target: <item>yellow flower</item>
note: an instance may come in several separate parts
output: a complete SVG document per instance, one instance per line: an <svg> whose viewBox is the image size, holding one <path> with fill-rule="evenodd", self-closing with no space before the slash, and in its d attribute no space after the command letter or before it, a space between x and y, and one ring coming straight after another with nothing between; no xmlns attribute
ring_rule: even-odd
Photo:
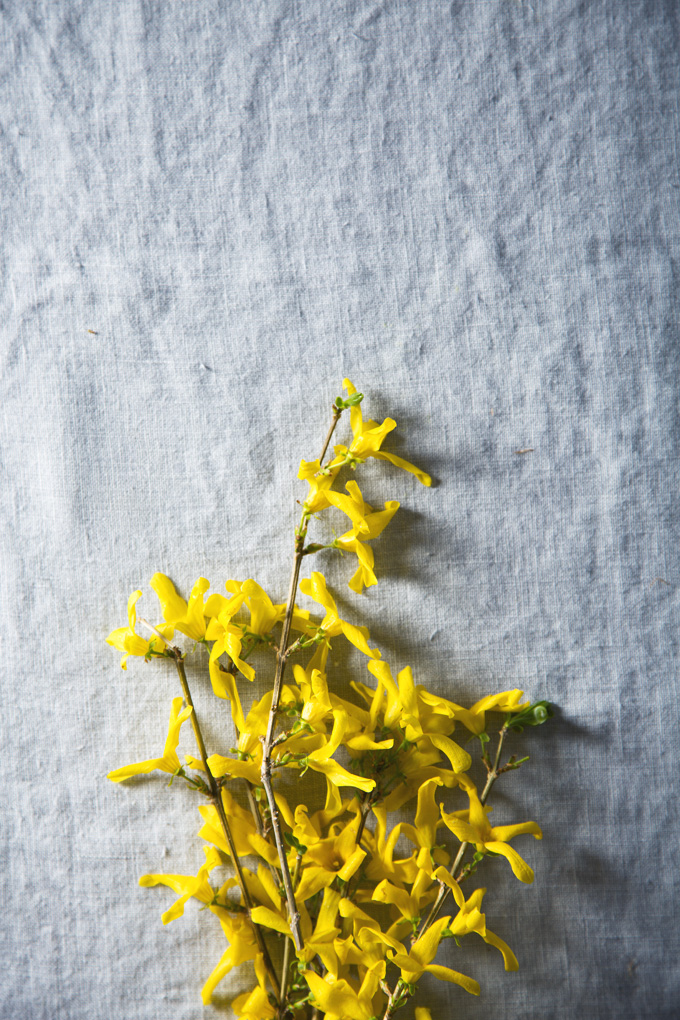
<svg viewBox="0 0 680 1020"><path fill-rule="evenodd" d="M153 575L149 585L156 593L159 599L164 619L177 630L196 641L201 641L205 637L206 627L203 596L210 586L210 582L202 577L197 580L192 589L188 603L177 593L172 581L164 574L158 572Z"/></svg>
<svg viewBox="0 0 680 1020"><path fill-rule="evenodd" d="M223 787L221 792L223 806L230 823L237 856L258 855L270 864L278 864L278 855L275 848L258 833L250 813L240 806L231 795L227 789ZM217 810L213 805L201 805L198 809L205 823L199 831L199 836L214 845L226 855L230 855L230 849L222 828Z"/></svg>
<svg viewBox="0 0 680 1020"><path fill-rule="evenodd" d="M368 793L375 788L375 781L354 774L348 771L337 762L332 757L342 742L348 727L349 720L346 712L339 710L334 710L334 723L332 732L329 738L318 748L309 752L304 759L304 765L325 775L330 782L339 787L350 786Z"/></svg>
<svg viewBox="0 0 680 1020"><path fill-rule="evenodd" d="M484 697L468 709L426 692L424 688L419 688L419 696L436 711L446 714L447 710L457 720L463 723L469 731L476 735L484 731L486 724L485 713L489 711L495 711L503 713L513 713L529 705L528 701L520 702L524 692L518 689L509 690Z"/></svg>
<svg viewBox="0 0 680 1020"><path fill-rule="evenodd" d="M305 846L310 847L322 841L324 830L339 817L347 812L350 801L341 799L338 788L326 779L327 796L324 808L309 815L309 808L303 804L297 805L292 819L286 818L286 822L292 827L294 836Z"/></svg>
<svg viewBox="0 0 680 1020"><path fill-rule="evenodd" d="M450 968L430 963L436 955L444 929L448 927L450 920L448 916L435 921L414 944L408 954L403 951L404 947L398 944L398 950L391 955L391 962L400 969L402 979L409 984L416 983L424 972L432 973L438 979L457 984L472 994L480 995L480 988L478 982ZM379 937L388 942L388 937L382 933L375 932L375 937ZM394 945L394 939L388 943Z"/></svg>
<svg viewBox="0 0 680 1020"><path fill-rule="evenodd" d="M326 719L333 713L325 674L317 669L306 669L296 663L293 667L295 680L301 692L303 700L303 708L300 715L303 721L314 727L323 726Z"/></svg>
<svg viewBox="0 0 680 1020"><path fill-rule="evenodd" d="M246 593L240 592L227 599L220 595L212 595L206 603L205 612L210 617L205 636L206 640L214 642L210 655L210 663L216 663L220 656L226 653L239 670L251 682L255 676L255 670L240 657L244 635L244 626L231 623L232 619L241 607L246 598Z"/></svg>
<svg viewBox="0 0 680 1020"><path fill-rule="evenodd" d="M192 712L192 707L181 709L183 698L177 697L172 700L172 704L168 734L165 745L163 756L158 758L148 760L117 769L108 774L108 778L116 783L136 775L158 770L174 775L178 773L182 766L176 751L179 739L181 725L188 719Z"/></svg>
<svg viewBox="0 0 680 1020"><path fill-rule="evenodd" d="M455 937L463 936L471 932L476 932L483 938L485 942L497 948L503 956L506 971L516 971L519 967L516 957L508 945L498 936L486 928L485 915L480 912L483 897L487 889L476 889L466 902L464 896L457 882L445 868L441 867L434 874L435 878L447 885L452 892L459 910L458 915L451 921L449 928Z"/></svg>
<svg viewBox="0 0 680 1020"><path fill-rule="evenodd" d="M328 837L319 841L307 849L303 861L303 872L296 894L296 900L300 903L308 899L318 891L329 886L338 878L346 882L353 876L366 856L366 852L356 844L356 838L358 822L356 817L336 834L339 825L333 824Z"/></svg>
<svg viewBox="0 0 680 1020"><path fill-rule="evenodd" d="M309 914L303 901L298 898L298 906L300 913L300 925L303 941L302 949L297 952L298 960L309 963L318 955L328 971L337 976L339 968L338 956L333 944L341 929L335 925L341 893L328 887L324 888L322 903L313 929ZM253 909L251 916L254 923L272 929L292 938L286 907L280 899L273 909L261 905Z"/></svg>
<svg viewBox="0 0 680 1020"><path fill-rule="evenodd" d="M415 882L418 870L415 860L415 851L410 857L394 861L395 846L401 833L399 824L395 826L387 836L387 812L384 803L374 805L372 810L376 820L375 830L372 834L366 827L361 840L369 848L370 860L366 867L366 877L377 883L385 879L398 886Z"/></svg>
<svg viewBox="0 0 680 1020"><path fill-rule="evenodd" d="M354 939L359 938L362 931L367 930L372 931L376 931L380 930L380 923L365 912L353 902L346 898L342 898L338 905L338 910L342 918L349 919L352 923L352 934Z"/></svg>
<svg viewBox="0 0 680 1020"><path fill-rule="evenodd" d="M349 481L346 486L348 496L333 490L328 492L327 497L330 504L350 518L354 529L364 536L368 535L369 527L366 520L366 516L371 514L372 508L366 504L356 481Z"/></svg>
<svg viewBox="0 0 680 1020"><path fill-rule="evenodd" d="M399 823L396 828L414 844L419 850L416 860L418 866L430 874L434 871L434 862L443 865L448 863L449 855L443 850L437 846L437 829L442 823L440 812L435 797L436 789L443 785L440 778L431 778L423 783L418 792L418 800L414 826L407 823Z"/></svg>
<svg viewBox="0 0 680 1020"><path fill-rule="evenodd" d="M377 580L373 571L374 557L372 549L364 543L379 536L395 514L400 505L398 501L386 501L383 511L372 512L370 507L365 503L356 482L350 480L345 487L351 496L346 496L333 492L328 493L328 499L334 506L347 514L353 522L353 528L335 540L334 546L342 550L355 553L358 560L358 568L349 583L349 588L359 593L365 588L376 584Z"/></svg>
<svg viewBox="0 0 680 1020"><path fill-rule="evenodd" d="M385 878L375 887L371 897L375 902L386 903L395 907L402 917L410 922L419 919L424 906L435 898L436 894L430 874L424 869L418 868L410 893L394 885Z"/></svg>
<svg viewBox="0 0 680 1020"><path fill-rule="evenodd" d="M350 412L350 420L353 436L350 446L339 445L334 447L336 457L331 466L337 461L361 462L369 457L373 457L385 460L413 474L423 485L431 486L431 477L409 462L393 454L383 452L380 448L387 434L396 427L396 422L389 417L380 425L373 421L364 422L360 405L355 405ZM343 383L349 397L357 391L348 378Z"/></svg>
<svg viewBox="0 0 680 1020"><path fill-rule="evenodd" d="M240 700L234 679L229 673L220 672L220 682L223 686L231 703L232 717L239 733L237 746L238 758L213 754L207 760L213 775L218 778L227 775L233 778L245 778L255 786L259 786L261 781L262 747L261 737L265 737L273 693L270 689L259 701L254 701L248 714L244 719ZM280 698L281 707L296 703L297 699L295 694L288 685L283 685ZM187 755L187 763L193 768L202 769L202 763L197 759ZM277 752L281 754L283 745L279 745Z"/></svg>
<svg viewBox="0 0 680 1020"><path fill-rule="evenodd" d="M442 809L442 817L444 822L460 841L474 844L477 851L485 853L489 851L507 858L516 877L523 883L530 884L534 879L533 871L513 848L507 845L508 841L518 835L529 833L534 835L536 839L542 839L542 832L538 825L532 821L511 825L492 827L488 822L487 811L482 804L473 783L466 778L461 784L466 788L470 802L468 821L463 820L454 812L448 814Z"/></svg>
<svg viewBox="0 0 680 1020"><path fill-rule="evenodd" d="M369 970L360 988L356 990L349 981L345 979L329 982L313 971L304 971L304 976L317 1004L319 1005L327 1020L371 1020L377 1014L373 1006L373 998L378 988L379 978Z"/></svg>
<svg viewBox="0 0 680 1020"><path fill-rule="evenodd" d="M210 904L214 899L214 892L208 880L209 873L221 864L221 859L218 851L214 847L203 846L207 861L199 869L197 876L190 876L170 874L147 874L140 877L139 884L143 887L152 887L160 884L167 886L180 894L180 898L167 910L162 914L162 921L164 925L183 915L185 905L189 898L195 898L205 904ZM231 882L232 886L236 880L232 878Z"/></svg>
<svg viewBox="0 0 680 1020"><path fill-rule="evenodd" d="M211 663L215 663L222 654L226 654L249 681L255 678L255 670L240 657L244 639L252 634L257 639L266 637L277 623L284 619L286 604L275 605L257 582L250 578L246 582L228 581L226 587L230 594L230 599L220 595L212 595L205 604L204 612L210 619L205 635L206 641L214 641L210 657ZM295 606L291 624L295 630L310 631L309 613ZM234 621L234 617L245 604L251 614L249 624ZM213 676L213 686L218 696L225 697L218 680L217 687Z"/></svg>
<svg viewBox="0 0 680 1020"><path fill-rule="evenodd" d="M248 632L264 637L269 634L275 625L284 619L287 607L286 603L275 605L259 584L251 578L241 583L231 580L226 583L226 589L236 596L243 596L243 600L250 613L250 621L248 625ZM301 610L295 605L291 625L294 630L305 631L309 629L309 612Z"/></svg>
<svg viewBox="0 0 680 1020"><path fill-rule="evenodd" d="M433 746L448 757L454 773L466 772L471 766L472 761L469 753L448 737L440 733L425 733L423 727L423 721L420 717L419 701L410 666L404 668L398 675L398 685L394 680L390 668L384 660L368 662L367 668L377 678L379 685L376 697L380 703L383 689L386 696L384 715L385 726L390 727L397 725L404 730L407 740L418 743L419 750L425 751Z"/></svg>
<svg viewBox="0 0 680 1020"><path fill-rule="evenodd" d="M278 1009L270 1003L265 984L258 984L249 992L244 993L233 1000L231 1006L238 1020L273 1020L280 1015ZM203 999L207 1004L210 1000Z"/></svg>
<svg viewBox="0 0 680 1020"><path fill-rule="evenodd" d="M134 656L145 657L152 651L159 653L165 652L166 644L154 635L148 640L144 639L135 632L136 620L136 604L143 594L140 589L130 595L127 606L129 625L112 631L106 639L108 643L118 650L126 653L121 662L121 667L127 670L127 660L130 655ZM173 635L173 627L169 624L158 626L157 630L166 638L166 642L171 640Z"/></svg>
<svg viewBox="0 0 680 1020"><path fill-rule="evenodd" d="M277 1012L270 1008L266 991L265 973L262 954L258 952L257 944L252 924L244 914L237 914L236 916L220 919L223 932L230 944L204 985L201 995L204 1005L210 1003L214 989L221 980L235 967L250 960L255 960L255 969L258 980L258 985L254 992L239 997L233 1004L235 1011L240 1013L243 1020L263 1020L277 1016ZM253 996L257 1004L257 1012L249 1012L249 996ZM256 997L258 988L262 994Z"/></svg>
<svg viewBox="0 0 680 1020"><path fill-rule="evenodd" d="M439 765L441 756L437 750L432 747L422 751L419 745L428 743L421 740L418 745L410 748L400 756L400 771L404 777L403 781L392 790L385 799L385 807L390 812L398 810L417 794L423 782L431 778L439 778L447 788L458 787L460 775Z"/></svg>
<svg viewBox="0 0 680 1020"><path fill-rule="evenodd" d="M326 639L342 634L361 651L371 658L380 658L380 653L377 649L371 650L367 644L368 632L366 628L358 627L340 619L336 604L334 600L328 591L324 576L319 572L312 572L311 578L302 580L299 586L301 591L310 597L327 611L319 627Z"/></svg>
<svg viewBox="0 0 680 1020"><path fill-rule="evenodd" d="M327 508L331 505L328 499L328 494L331 488L332 484L342 465L339 463L334 466L329 465L323 472L319 459L312 461L301 460L298 476L299 480L306 480L309 485L309 492L303 508L307 514L315 514Z"/></svg>

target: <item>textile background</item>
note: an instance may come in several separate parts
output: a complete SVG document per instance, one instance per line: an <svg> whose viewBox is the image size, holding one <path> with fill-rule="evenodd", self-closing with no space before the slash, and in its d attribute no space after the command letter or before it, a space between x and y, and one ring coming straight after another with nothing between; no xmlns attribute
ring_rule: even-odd
<svg viewBox="0 0 680 1020"><path fill-rule="evenodd" d="M532 762L497 788L495 821L539 820L546 838L517 844L536 869L534 886L519 886L501 862L488 866L487 921L520 957L519 974L504 974L498 952L470 939L446 961L482 981L481 999L433 980L430 1004L435 1018L661 1020L678 1016L678 511L679 228L678 123L680 6L672 0L446 0L191 0L29 0L0 4L1 303L2 319L0 557L2 564L2 960L1 1017L39 1020L188 1020L231 1015L226 1002L246 986L240 973L224 980L216 1006L201 1007L200 987L226 946L215 919L193 907L166 929L159 921L173 894L136 885L144 871L195 872L202 860L194 800L158 778L113 786L105 772L161 751L176 683L169 669L132 660L126 674L103 638L124 621L127 596L141 585L147 592L154 570L166 571L185 595L201 573L214 585L254 575L280 601L286 594L299 458L316 456L343 375L362 389L370 417L394 416L400 426L388 445L434 475L432 490L384 464L364 474L368 500L400 499L403 508L375 547L380 584L359 600L346 588L348 562L322 561L348 618L367 623L386 660L462 704L515 685L557 704L556 721L523 737ZM215 708L205 682L196 697L203 715ZM227 725L218 710L207 730L216 742Z"/></svg>

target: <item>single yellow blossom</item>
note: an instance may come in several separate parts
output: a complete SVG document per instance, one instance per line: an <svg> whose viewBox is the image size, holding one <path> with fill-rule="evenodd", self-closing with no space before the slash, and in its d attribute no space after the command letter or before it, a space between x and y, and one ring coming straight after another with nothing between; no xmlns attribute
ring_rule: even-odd
<svg viewBox="0 0 680 1020"><path fill-rule="evenodd" d="M273 1006L269 999L265 984L261 983L249 992L244 993L233 1000L231 1006L238 1020L273 1020L279 1016L279 1011L277 1007Z"/></svg>
<svg viewBox="0 0 680 1020"><path fill-rule="evenodd" d="M413 679L411 668L407 666L399 672L396 684L388 664L383 660L369 662L366 667L377 678L379 685L385 691L384 726L391 727L397 725L403 730L408 741L418 742L419 749L425 751L432 747L445 754L448 758L455 773L465 772L471 767L472 761L470 754L448 737L438 732L426 733L423 729L423 723L428 721L420 717L418 694ZM379 702L382 694L375 692Z"/></svg>
<svg viewBox="0 0 680 1020"><path fill-rule="evenodd" d="M134 656L145 657L152 651L159 653L165 652L166 645L173 637L173 627L169 624L160 625L157 629L165 639L165 643L153 634L150 639L146 640L136 633L136 604L143 594L139 589L130 595L127 607L129 623L128 627L119 628L111 632L105 641L118 650L126 653L121 662L121 667L126 670L128 656Z"/></svg>
<svg viewBox="0 0 680 1020"><path fill-rule="evenodd" d="M435 899L436 893L432 878L428 870L418 868L410 893L405 889L399 888L385 878L379 882L369 897L376 902L386 903L395 907L402 917L410 922L415 921L420 918L424 906Z"/></svg>
<svg viewBox="0 0 680 1020"><path fill-rule="evenodd" d="M361 988L355 989L350 981L343 978L331 983L312 971L304 971L304 976L317 1004L319 1005L327 1020L371 1020L376 1014L373 1004L373 999L379 984L379 978L369 972L368 980L364 979Z"/></svg>
<svg viewBox="0 0 680 1020"><path fill-rule="evenodd" d="M466 902L459 885L445 868L441 867L434 874L435 878L447 885L452 892L456 903L459 908L459 912L450 923L449 928L454 936L461 937L471 932L475 932L481 936L485 942L497 948L502 954L506 971L517 971L519 967L517 959L508 945L498 936L486 928L485 916L480 910L482 902L486 889L476 889Z"/></svg>
<svg viewBox="0 0 680 1020"><path fill-rule="evenodd" d="M461 722L471 732L476 735L484 731L486 726L486 712L493 711L504 713L514 713L529 705L528 701L521 702L524 691L517 689L509 690L482 698L468 709L429 693L423 688L418 688L419 698L434 709L442 714L450 713L451 717Z"/></svg>
<svg viewBox="0 0 680 1020"><path fill-rule="evenodd" d="M343 465L339 462L334 466L330 465L323 471L319 459L311 461L301 460L298 478L307 481L309 485L309 491L303 507L307 514L315 514L327 508L331 505L328 498L328 494L335 478Z"/></svg>
<svg viewBox="0 0 680 1020"><path fill-rule="evenodd" d="M267 1020L277 1015L276 1011L267 1012L268 1000L265 981L265 972L262 954L258 952L257 942L252 924L245 914L238 914L227 919L221 919L222 930L230 944L207 980L201 992L202 1000L205 1005L209 1004L215 987L232 969L247 961L254 960L259 989L262 993L261 997L256 997L258 1010L254 1015L243 1011L244 1005L248 1000L249 995L241 996L234 1004L242 999L241 1016L250 1020Z"/></svg>
<svg viewBox="0 0 680 1020"><path fill-rule="evenodd" d="M398 467L414 475L425 486L431 486L431 477L409 462L393 454L384 452L380 448L387 434L396 428L396 422L389 417L380 425L373 421L364 422L360 405L354 405L350 412L350 420L353 436L350 446L338 445L334 447L335 459L331 464L331 468L338 461L360 462L370 457L386 460ZM349 379L345 379L343 385L350 397L357 391Z"/></svg>
<svg viewBox="0 0 680 1020"><path fill-rule="evenodd" d="M447 916L435 921L412 946L408 955L403 950L403 946L399 945L399 950L395 951L391 957L391 962L400 969L402 979L409 984L417 982L424 972L432 973L438 979L457 984L473 995L480 995L480 988L477 981L445 966L436 965L431 962L435 957L440 943L442 933L449 925L451 919ZM382 933L375 933L375 937L379 937L386 941L388 937Z"/></svg>
<svg viewBox="0 0 680 1020"><path fill-rule="evenodd" d="M387 964L386 958L387 948L384 943L371 938L371 933L374 929L362 926L355 939L350 936L334 940L333 947L341 968L336 977L344 976L347 972L346 968L353 966L357 967L359 978L362 982L368 972L382 980L385 976Z"/></svg>
<svg viewBox="0 0 680 1020"><path fill-rule="evenodd" d="M356 482L350 481L346 487L350 495L346 496L334 492L328 494L329 501L348 515L353 523L353 528L335 540L334 546L341 550L355 553L358 560L357 570L349 582L349 588L360 594L363 588L378 584L374 571L374 556L372 548L364 543L379 536L395 514L400 505L398 501L387 501L382 511L373 512L364 501Z"/></svg>
<svg viewBox="0 0 680 1020"><path fill-rule="evenodd" d="M538 825L532 821L517 824L492 827L488 822L487 811L482 804L473 783L467 779L463 784L470 800L468 820L461 819L455 812L448 814L441 808L444 824L457 836L460 841L474 844L478 852L485 853L489 851L507 858L516 877L523 883L530 884L534 879L533 871L513 848L507 845L508 841L518 835L530 833L537 839L542 839L542 832Z"/></svg>
<svg viewBox="0 0 680 1020"><path fill-rule="evenodd" d="M347 898L343 898L339 901L338 908L341 917L349 920L352 924L352 934L354 939L357 939L362 931L367 930L379 931L381 927L379 922L364 911L356 904Z"/></svg>
<svg viewBox="0 0 680 1020"><path fill-rule="evenodd" d="M326 639L342 634L361 651L371 658L380 658L380 653L378 649L371 650L367 644L368 632L366 628L358 627L340 619L336 603L328 591L324 576L319 572L312 572L311 578L302 580L299 586L301 591L310 597L327 611L320 625L320 629Z"/></svg>
<svg viewBox="0 0 680 1020"><path fill-rule="evenodd" d="M349 481L346 486L348 495L332 490L327 493L327 498L330 504L350 518L354 529L363 536L368 536L369 527L365 517L371 514L373 508L366 504L356 481Z"/></svg>
<svg viewBox="0 0 680 1020"><path fill-rule="evenodd" d="M332 707L325 673L317 669L307 669L296 663L293 667L295 680L301 692L303 700L303 708L300 715L303 721L314 727L323 726L325 722L332 714Z"/></svg>
<svg viewBox="0 0 680 1020"><path fill-rule="evenodd" d="M415 818L415 826L402 822L395 827L419 849L416 860L417 865L431 875L435 864L446 865L450 859L448 853L437 845L437 830L442 824L440 811L435 798L437 788L443 785L442 780L436 777L425 781L419 789L417 807Z"/></svg>
<svg viewBox="0 0 680 1020"><path fill-rule="evenodd" d="M274 910L279 911L282 905L282 889L274 877L274 873L263 864L259 864L256 873L246 867L242 868L251 899Z"/></svg>
<svg viewBox="0 0 680 1020"><path fill-rule="evenodd" d="M243 600L250 613L250 620L247 628L248 632L263 637L267 636L278 622L284 619L287 607L286 603L274 604L271 599L260 585L251 578L242 583L232 580L226 582L226 589L235 596L243 596ZM310 613L295 606L291 623L292 629L305 632L310 629L309 619Z"/></svg>
<svg viewBox="0 0 680 1020"><path fill-rule="evenodd" d="M334 723L331 735L320 747L308 753L304 760L304 765L318 772L323 773L330 782L339 787L350 786L368 793L375 788L375 781L350 772L332 758L342 742L349 723L347 713L336 710L334 714Z"/></svg>
<svg viewBox="0 0 680 1020"><path fill-rule="evenodd" d="M204 846L207 861L200 867L197 876L190 876L170 874L147 874L140 877L139 884L143 887L152 887L158 885L165 885L180 894L180 898L167 910L162 914L162 921L164 925L183 915L185 905L189 898L195 898L205 904L210 904L214 899L214 892L208 880L209 873L221 864L221 859L219 853L214 847ZM236 880L232 879L230 884L234 884Z"/></svg>
<svg viewBox="0 0 680 1020"><path fill-rule="evenodd" d="M233 720L239 733L237 748L238 758L213 754L208 759L208 764L215 778L227 775L233 778L245 778L256 786L260 785L261 777L260 773L262 760L262 739L266 733L273 693L270 689L259 701L253 701L248 715L244 718L238 691L233 676L227 673L220 673L221 680L230 700ZM296 693L287 685L282 686L279 705L283 708L297 702ZM197 759L187 756L187 761L191 767L201 769L203 764ZM274 760L283 753L283 745L279 745Z"/></svg>
<svg viewBox="0 0 680 1020"><path fill-rule="evenodd" d="M232 619L240 609L246 598L246 593L240 592L228 599L220 595L213 595L206 601L205 612L210 617L205 636L206 640L214 642L210 655L210 662L215 664L222 654L226 654L245 677L252 681L255 676L255 669L240 658L245 631L244 625L232 623Z"/></svg>
<svg viewBox="0 0 680 1020"><path fill-rule="evenodd" d="M335 925L341 893L326 886L324 889L322 902L314 928L304 902L298 900L298 908L300 912L300 925L303 941L302 949L297 952L298 960L309 963L318 955L328 971L337 977L339 970L338 956L333 944L341 929ZM253 909L251 916L254 923L270 928L292 939L286 905L281 901L274 909L260 906Z"/></svg>
<svg viewBox="0 0 680 1020"><path fill-rule="evenodd" d="M387 811L384 803L373 805L373 812L376 822L374 833L365 827L361 842L368 847L370 860L366 866L366 877L376 883L386 879L398 887L415 882L418 871L415 861L416 852L406 859L394 860L395 847L401 832L399 825L395 826L387 836Z"/></svg>
<svg viewBox="0 0 680 1020"><path fill-rule="evenodd" d="M192 708L188 706L182 709L183 698L175 697L172 702L168 734L162 757L144 761L117 769L108 774L108 778L116 783L133 776L159 770L174 775L178 773L182 767L176 750L179 740L181 726L192 713Z"/></svg>
<svg viewBox="0 0 680 1020"><path fill-rule="evenodd" d="M397 811L417 794L422 784L430 778L439 778L447 789L458 786L461 775L440 765L441 756L428 740L422 740L401 754L399 763L400 771L404 778L385 798L385 806L388 812ZM425 746L426 750L421 750L421 745Z"/></svg>
<svg viewBox="0 0 680 1020"><path fill-rule="evenodd" d="M177 593L173 583L166 575L158 572L153 575L149 585L156 593L159 599L164 619L177 630L196 641L204 640L207 625L204 613L204 601L203 596L211 584L208 580L202 577L197 580L192 589L188 603Z"/></svg>
<svg viewBox="0 0 680 1020"><path fill-rule="evenodd" d="M278 855L275 848L258 833L250 813L240 806L224 786L221 791L223 807L231 825L231 829L236 852L239 857L253 854L262 857L268 864L278 864ZM228 856L231 852L223 831L217 810L213 805L201 805L198 809L205 823L199 831L199 836L215 846Z"/></svg>
<svg viewBox="0 0 680 1020"><path fill-rule="evenodd" d="M296 891L296 899L299 904L308 899L320 890L329 886L338 878L346 882L353 876L366 856L366 852L356 844L358 820L356 818L343 827L338 823L333 823L330 828L329 836L308 848L303 858L303 869L300 881Z"/></svg>

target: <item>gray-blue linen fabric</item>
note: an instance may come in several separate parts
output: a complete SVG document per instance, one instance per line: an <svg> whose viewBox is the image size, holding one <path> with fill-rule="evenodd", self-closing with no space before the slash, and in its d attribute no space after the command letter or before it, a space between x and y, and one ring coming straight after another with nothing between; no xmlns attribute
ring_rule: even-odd
<svg viewBox="0 0 680 1020"><path fill-rule="evenodd" d="M185 595L201 574L219 591L227 579L256 576L279 601L286 595L294 523L305 488L295 477L300 457L315 457L344 375L365 392L367 413L399 421L386 447L419 463L436 479L430 491L396 468L374 462L363 475L368 500L400 499L403 508L375 546L380 585L358 598L346 586L351 561L319 558L349 620L366 622L387 660L458 703L513 686L557 704L556 721L523 737L531 763L498 785L493 818L501 823L538 819L546 838L516 841L537 872L534 886L519 885L501 860L484 868L488 925L515 948L521 971L505 975L499 953L474 938L445 950L443 961L481 980L481 999L434 980L423 983L433 1017L467 1020L669 1020L680 1015L678 908L678 379L680 6L673 0L422 0L115 0L11 0L0 5L0 209L2 322L0 544L2 571L2 1019L22 1020L192 1020L231 1015L227 1002L247 986L240 972L223 981L215 1006L201 1007L200 988L226 946L215 917L189 903L183 920L160 924L173 893L136 885L143 872L194 873L203 859L194 798L162 776L114 786L105 772L160 752L177 683L169 667L132 660L126 673L103 638L125 622L129 592L144 587L141 615L155 614L150 576L164 570ZM203 672L195 693L213 747L232 743L224 706L212 698ZM367 676L359 654L341 665L340 681ZM192 752L188 729L179 750Z"/></svg>

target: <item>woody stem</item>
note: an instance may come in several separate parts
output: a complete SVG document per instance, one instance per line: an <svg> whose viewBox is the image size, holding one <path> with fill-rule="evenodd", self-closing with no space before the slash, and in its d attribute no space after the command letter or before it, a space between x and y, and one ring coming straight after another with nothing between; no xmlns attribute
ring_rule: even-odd
<svg viewBox="0 0 680 1020"><path fill-rule="evenodd" d="M361 815L355 839L356 846L359 846L367 820L371 810L372 804L370 794L365 793L361 805Z"/></svg>
<svg viewBox="0 0 680 1020"><path fill-rule="evenodd" d="M288 909L290 930L297 950L302 948L302 937L300 927L300 916L295 899L280 822L278 809L275 799L271 779L271 757L274 740L274 735L284 673L287 660L287 650L293 615L301 565L304 554L304 544L307 531L308 513L303 509L301 520L296 532L294 560L280 642L277 649L277 660L272 699L266 734L263 743L263 754L261 770L261 777L270 809L271 822L280 863ZM341 414L341 409L333 407L333 419L323 446L320 462L325 454Z"/></svg>
<svg viewBox="0 0 680 1020"><path fill-rule="evenodd" d="M390 1020L396 1012L405 1002L409 995L407 987L400 977L395 985L394 989L390 995L386 1007L382 1020Z"/></svg>
<svg viewBox="0 0 680 1020"><path fill-rule="evenodd" d="M288 992L289 975L291 960L291 940L286 938L284 947L281 978L280 1015L283 1019L287 1005L286 1001ZM298 851L296 859L295 871L293 878L293 887L297 888L300 876L302 856Z"/></svg>
<svg viewBox="0 0 680 1020"><path fill-rule="evenodd" d="M342 409L334 405L333 410L333 418L322 449L319 459L319 464L323 465L323 460L329 445L336 426L342 413Z"/></svg>
<svg viewBox="0 0 680 1020"><path fill-rule="evenodd" d="M253 908L253 904L247 886L229 823L227 819L219 788L208 764L208 756L188 684L183 655L179 649L172 648L171 653L174 660L187 706L192 708L190 719L203 767L207 776L210 793L210 799L217 812L235 869L244 904L249 916ZM277 1000L280 994L279 982L261 929L258 925L251 921L259 949L262 954L266 970Z"/></svg>

